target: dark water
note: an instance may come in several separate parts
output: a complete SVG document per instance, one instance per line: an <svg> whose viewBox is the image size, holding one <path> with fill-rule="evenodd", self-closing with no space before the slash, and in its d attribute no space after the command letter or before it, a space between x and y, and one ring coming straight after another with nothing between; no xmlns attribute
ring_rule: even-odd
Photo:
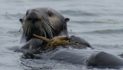
<svg viewBox="0 0 123 70"><path fill-rule="evenodd" d="M80 36L81 37L88 41L92 46L98 50L108 52L117 55L121 53L123 53L123 9L123 1L121 0L0 0L0 70L25 70L30 68L28 65L32 65L32 67L39 68L39 70L49 69L56 70L89 70L86 66L70 64L69 63L65 63L54 61L48 60L50 61L40 60L28 60L27 65L27 66L26 66L22 64L20 59L21 53L16 53L9 49L12 47L20 47L20 43L19 45L21 34L19 31L19 30L21 26L20 22L18 21L20 17L22 17L24 13L25 15L26 10L30 8L45 7L50 7L57 10L58 11L66 17L70 18L70 22L68 24L69 34L74 35ZM99 69L95 68L92 70L103 70L101 69ZM110 70L108 69L103 69L105 70Z"/></svg>

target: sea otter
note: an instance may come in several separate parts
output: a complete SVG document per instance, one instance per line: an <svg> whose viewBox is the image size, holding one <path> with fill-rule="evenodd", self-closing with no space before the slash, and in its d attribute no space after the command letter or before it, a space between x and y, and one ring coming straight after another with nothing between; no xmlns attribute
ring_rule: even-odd
<svg viewBox="0 0 123 70"><path fill-rule="evenodd" d="M23 18L20 19L20 21L22 24L23 33L22 35L22 39L25 39L26 44L21 48L23 53L26 58L34 58L36 57L32 54L37 54L43 53L41 52L48 49L45 49L45 48L47 44L48 43L40 39L35 37L34 34L40 36L46 37L49 41L51 38L51 46L52 44L52 40L54 44L54 40L59 44L59 42L56 41L61 41L63 42L64 44L64 40L68 43L67 44L70 42L75 43L77 43L77 45L69 45L73 47L73 48L77 48L77 49L89 47L91 48L91 45L83 39L82 39L79 37L73 36L69 36L68 33L67 27L67 23L69 20L69 18L66 18L62 15L53 9L49 8L34 8L36 9L31 9L27 10L27 11ZM68 62L77 64L81 64L85 63L85 60L83 63L83 58L86 57L87 57L87 59L86 61L87 66L100 67L115 67L123 66L123 59L117 58L117 57L107 53L103 52L99 52L95 54L91 53L88 54L92 55L88 57L83 55L86 55L86 53L82 53L72 49L68 50L68 49L62 50L54 52L53 53L49 55L49 52L44 53L42 56L42 54L38 57L44 58L42 57L45 56L44 59L47 57L50 59L61 60ZM59 36L64 36L62 40ZM67 41L65 40L69 40L70 41ZM61 42L60 42L60 46L61 44ZM51 50L50 52L52 52Z"/></svg>
<svg viewBox="0 0 123 70"><path fill-rule="evenodd" d="M28 48L30 52L33 53L40 53L38 52L44 50L45 46L46 46L46 42L35 37L32 35L34 34L38 35L51 39L58 36L62 36L69 37L69 40L76 43L80 43L79 47L83 48L84 46L84 48L87 47L91 47L89 43L84 40L79 38L79 37L74 36L70 36L70 38L68 34L67 25L68 20L69 22L69 18L66 18L58 12L53 9L49 8L34 8L36 9L31 9L27 10L27 11L23 18L20 19L20 21L22 24L23 33L22 35L22 39L25 39L26 43L22 48L22 49L26 49L26 53ZM73 46L73 47L77 48L74 46ZM78 49L78 46L77 47Z"/></svg>

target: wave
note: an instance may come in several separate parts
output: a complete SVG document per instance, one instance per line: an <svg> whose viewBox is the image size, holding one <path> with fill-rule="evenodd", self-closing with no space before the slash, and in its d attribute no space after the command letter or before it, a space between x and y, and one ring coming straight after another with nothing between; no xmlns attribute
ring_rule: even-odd
<svg viewBox="0 0 123 70"><path fill-rule="evenodd" d="M73 23L85 24L90 23L105 23L105 21L88 21L90 20L87 21L83 20L85 21L80 21L76 20L78 21L70 21Z"/></svg>
<svg viewBox="0 0 123 70"><path fill-rule="evenodd" d="M61 10L60 12L63 14L73 16L97 16L99 15L93 13L82 11L78 10L74 11L76 10Z"/></svg>
<svg viewBox="0 0 123 70"><path fill-rule="evenodd" d="M87 33L91 34L89 33L94 34L96 33L97 34L109 34L116 33L114 34L119 33L117 34L121 33L119 34L123 33L123 29L106 29L104 30L98 30L87 32L83 32L86 33Z"/></svg>
<svg viewBox="0 0 123 70"><path fill-rule="evenodd" d="M22 17L24 15L21 13L16 13L12 14L14 13L7 13L9 12L2 14L1 16L5 19L16 19Z"/></svg>
<svg viewBox="0 0 123 70"><path fill-rule="evenodd" d="M71 30L70 29L69 34L123 34L123 29L106 29L104 30L100 30L88 31L83 32L85 31L81 32L83 31L78 32L80 31L76 32L75 32Z"/></svg>

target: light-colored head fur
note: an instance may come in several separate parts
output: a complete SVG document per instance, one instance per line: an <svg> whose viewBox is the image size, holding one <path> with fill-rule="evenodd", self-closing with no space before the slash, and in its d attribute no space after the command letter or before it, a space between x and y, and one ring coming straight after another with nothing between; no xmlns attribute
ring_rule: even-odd
<svg viewBox="0 0 123 70"><path fill-rule="evenodd" d="M47 38L51 38L55 36L61 35L62 34L67 36L67 24L66 24L68 20L69 22L69 18L65 18L59 13L53 9L49 8L34 8L36 9L31 9L27 10L27 11L23 18L20 19L20 20L22 24L23 34L22 38L25 38L26 40L27 41L31 39L32 37L33 39L33 34L41 35L47 37Z"/></svg>

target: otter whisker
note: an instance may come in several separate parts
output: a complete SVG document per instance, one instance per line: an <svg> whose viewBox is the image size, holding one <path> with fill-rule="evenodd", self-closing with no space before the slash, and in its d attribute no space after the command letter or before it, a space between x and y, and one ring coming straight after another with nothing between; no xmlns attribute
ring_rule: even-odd
<svg viewBox="0 0 123 70"><path fill-rule="evenodd" d="M52 29L54 30L53 25L48 22L48 24L51 28Z"/></svg>
<svg viewBox="0 0 123 70"><path fill-rule="evenodd" d="M29 25L28 23L27 34L30 34L31 32L31 30L32 24Z"/></svg>
<svg viewBox="0 0 123 70"><path fill-rule="evenodd" d="M51 26L49 22L48 25L49 26L52 33L52 37L53 37L54 31L53 32L54 29L52 24Z"/></svg>
<svg viewBox="0 0 123 70"><path fill-rule="evenodd" d="M44 37L47 37L46 31L43 29Z"/></svg>
<svg viewBox="0 0 123 70"><path fill-rule="evenodd" d="M53 36L51 29L48 25L45 24L44 27L48 27L43 29L45 29L45 32L47 32L49 36L50 35L52 38Z"/></svg>
<svg viewBox="0 0 123 70"><path fill-rule="evenodd" d="M27 28L23 27L24 34L26 34L27 30Z"/></svg>
<svg viewBox="0 0 123 70"><path fill-rule="evenodd" d="M24 33L25 35L29 35L30 31L31 31L31 27L32 25L28 23L23 26L27 26L25 27L24 28Z"/></svg>
<svg viewBox="0 0 123 70"><path fill-rule="evenodd" d="M27 33L28 29L29 26L26 24L23 25L28 27L22 27L24 28L24 34L26 35L28 32Z"/></svg>
<svg viewBox="0 0 123 70"><path fill-rule="evenodd" d="M48 24L47 22L46 24L46 20L43 24L45 30L52 39L53 36L52 29Z"/></svg>
<svg viewBox="0 0 123 70"><path fill-rule="evenodd" d="M41 32L45 35L43 36L46 37L46 32L43 27L40 23L40 27L41 27L43 28L40 28Z"/></svg>

